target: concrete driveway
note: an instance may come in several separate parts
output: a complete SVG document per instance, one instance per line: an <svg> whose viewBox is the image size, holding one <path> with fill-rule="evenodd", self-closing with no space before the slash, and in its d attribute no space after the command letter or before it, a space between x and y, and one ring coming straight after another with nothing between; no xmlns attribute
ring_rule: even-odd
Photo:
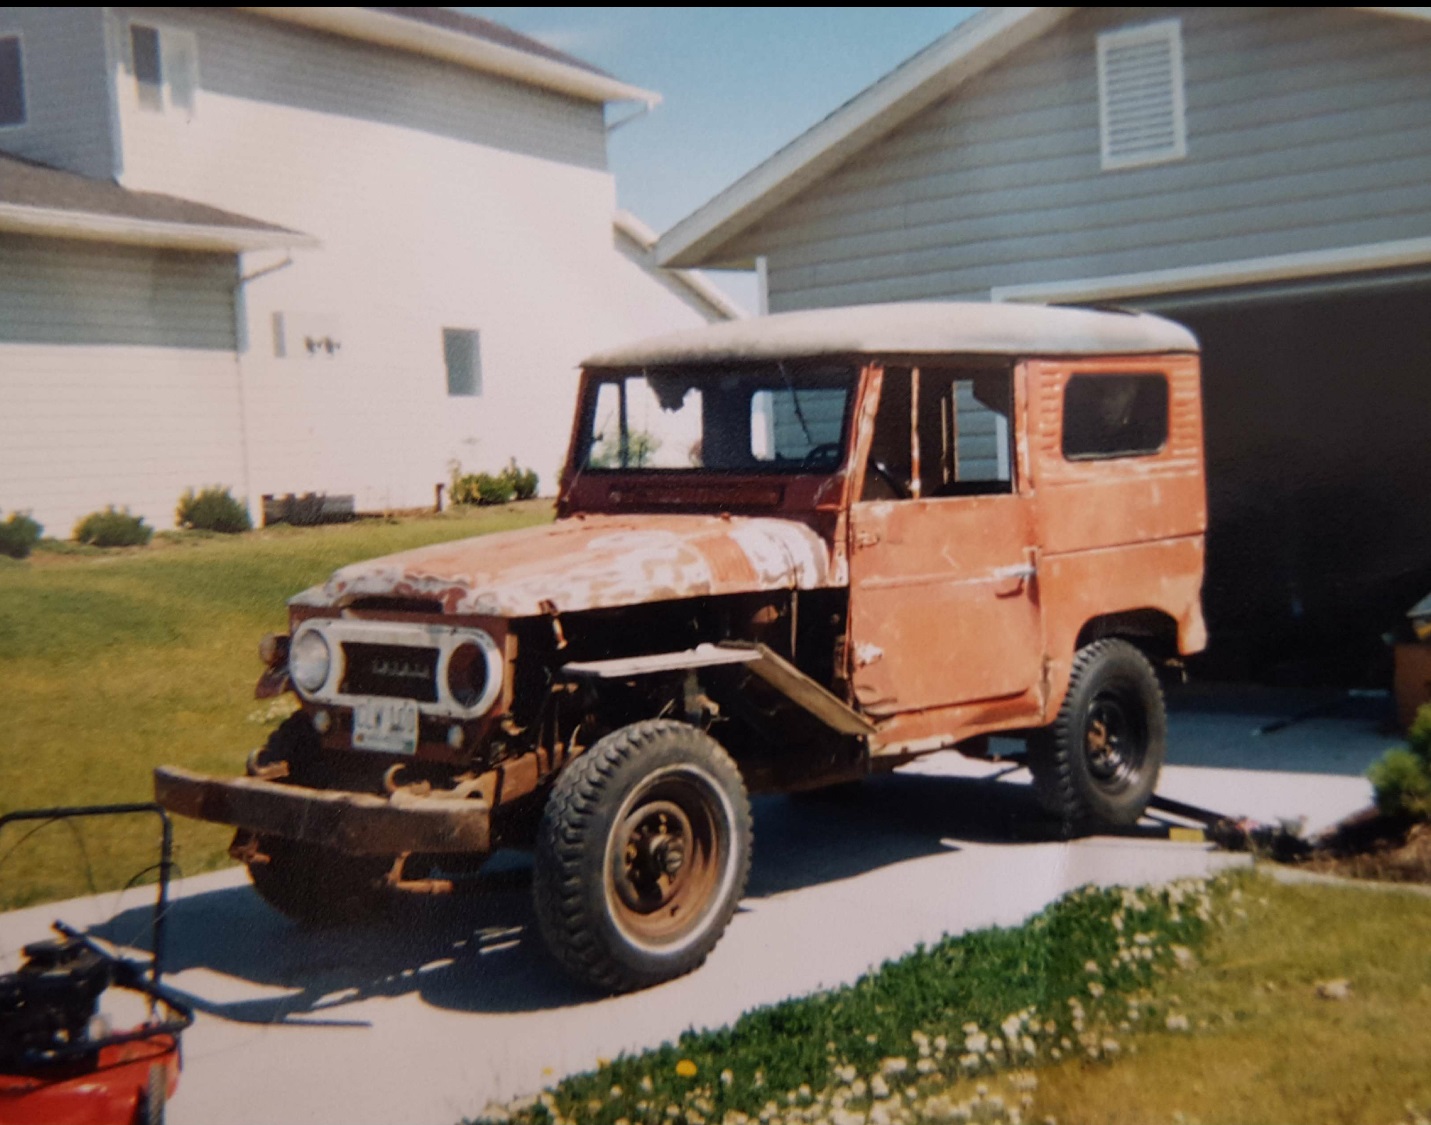
<svg viewBox="0 0 1431 1125"><path fill-rule="evenodd" d="M724 1025L749 1008L852 980L870 967L951 932L1019 921L1083 882L1138 883L1207 872L1239 858L1159 838L1155 819L1127 835L1061 843L1042 834L1024 773L943 754L836 799L763 798L756 802L756 858L747 897L726 936L703 970L640 995L596 998L562 979L534 932L526 868L514 856L483 894L424 904L402 924L337 932L302 932L264 906L234 870L179 882L171 916L170 983L192 999L201 1014L185 1040L185 1072L169 1115L174 1125L428 1123L443 1125L617 1054L659 1044L687 1028ZM1305 816L1312 831L1366 805L1371 792L1360 774L1396 737L1384 732L1386 700L1225 691L1178 694L1173 701L1170 759L1160 790L1166 796L1264 820ZM0 967L13 968L15 951L59 917L123 944L146 942L149 898L131 891L0 915Z"/></svg>

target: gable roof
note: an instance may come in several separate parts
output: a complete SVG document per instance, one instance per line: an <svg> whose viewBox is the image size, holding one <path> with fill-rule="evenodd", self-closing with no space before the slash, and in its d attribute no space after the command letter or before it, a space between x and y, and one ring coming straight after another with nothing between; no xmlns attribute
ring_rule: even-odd
<svg viewBox="0 0 1431 1125"><path fill-rule="evenodd" d="M264 7L238 9L273 20L435 58L593 102L640 101L651 107L660 102L659 94L622 82L592 65L497 23L444 8Z"/></svg>
<svg viewBox="0 0 1431 1125"><path fill-rule="evenodd" d="M165 194L129 190L109 181L94 179L0 153L0 231L206 251L238 252L317 245L314 237L245 216Z"/></svg>
<svg viewBox="0 0 1431 1125"><path fill-rule="evenodd" d="M751 268L754 261L722 252L734 238L863 149L1081 9L1074 7L1010 7L983 9L891 71L763 162L661 236L656 247L657 262L666 267ZM1431 8L1376 8L1358 10L1419 20L1431 19Z"/></svg>
<svg viewBox="0 0 1431 1125"><path fill-rule="evenodd" d="M656 233L643 221L629 211L617 210L614 221L614 227L618 240L626 242L639 265L658 281L678 289L685 299L696 304L709 321L742 319L746 314L731 298L710 281L699 270L667 269L657 265L654 258L654 249L657 239Z"/></svg>

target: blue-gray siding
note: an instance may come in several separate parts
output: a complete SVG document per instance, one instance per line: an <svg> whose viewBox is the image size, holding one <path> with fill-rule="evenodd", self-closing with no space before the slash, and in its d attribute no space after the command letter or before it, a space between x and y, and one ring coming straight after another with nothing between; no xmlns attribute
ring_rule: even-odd
<svg viewBox="0 0 1431 1125"><path fill-rule="evenodd" d="M237 259L232 255L190 253L144 247L114 246L96 242L49 239L0 233L0 344L118 345L236 351L234 289L237 279Z"/></svg>
<svg viewBox="0 0 1431 1125"><path fill-rule="evenodd" d="M24 126L0 128L0 151L93 177L110 178L114 173L114 147L102 11L98 8L32 8L0 7L0 36L18 32L21 36L27 116Z"/></svg>
<svg viewBox="0 0 1431 1125"><path fill-rule="evenodd" d="M1085 9L879 141L722 249L721 258L767 255L772 309L937 297L986 298L993 287L1093 278L1431 236L1431 24L1334 8ZM1141 168L1100 170L1095 40L1100 32L1171 17L1181 18L1186 75L1188 154L1183 160Z"/></svg>

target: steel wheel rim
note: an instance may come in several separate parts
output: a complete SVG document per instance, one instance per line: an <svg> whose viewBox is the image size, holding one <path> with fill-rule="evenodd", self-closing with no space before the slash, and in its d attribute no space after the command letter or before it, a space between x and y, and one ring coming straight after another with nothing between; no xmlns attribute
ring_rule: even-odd
<svg viewBox="0 0 1431 1125"><path fill-rule="evenodd" d="M1121 791L1133 783L1144 765L1148 748L1148 731L1146 718L1138 701L1125 690L1110 688L1096 694L1089 706L1084 725L1083 749L1090 776L1099 787L1111 792Z"/></svg>
<svg viewBox="0 0 1431 1125"><path fill-rule="evenodd" d="M691 767L672 767L649 776L626 798L614 819L606 850L605 889L611 919L630 942L653 951L674 952L699 939L734 877L731 806L724 792L704 771Z"/></svg>

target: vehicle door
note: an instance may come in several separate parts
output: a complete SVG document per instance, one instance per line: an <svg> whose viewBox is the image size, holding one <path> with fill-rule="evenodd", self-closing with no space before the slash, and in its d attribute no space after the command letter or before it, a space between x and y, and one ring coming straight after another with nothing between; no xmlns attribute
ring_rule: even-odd
<svg viewBox="0 0 1431 1125"><path fill-rule="evenodd" d="M1012 364L999 365L888 367L878 375L878 404L863 466L850 516L850 669L856 700L873 715L887 715L1022 695L1038 684L1043 662L1032 489L1020 477L1014 437L1025 396Z"/></svg>

